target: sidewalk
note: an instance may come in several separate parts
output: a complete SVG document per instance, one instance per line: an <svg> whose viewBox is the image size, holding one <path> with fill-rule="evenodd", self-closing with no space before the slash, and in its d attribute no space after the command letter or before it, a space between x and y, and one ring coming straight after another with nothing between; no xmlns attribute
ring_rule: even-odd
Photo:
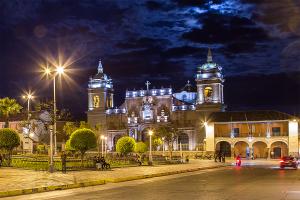
<svg viewBox="0 0 300 200"><path fill-rule="evenodd" d="M52 174L47 172L27 170L7 168L0 168L0 197L39 192L87 186L104 184L108 182L118 182L152 177L169 175L173 174L199 170L203 169L221 167L227 164L215 163L214 161L198 160L191 160L189 164L166 165L120 168L114 169L110 171L75 171L64 174L60 172L56 172Z"/></svg>

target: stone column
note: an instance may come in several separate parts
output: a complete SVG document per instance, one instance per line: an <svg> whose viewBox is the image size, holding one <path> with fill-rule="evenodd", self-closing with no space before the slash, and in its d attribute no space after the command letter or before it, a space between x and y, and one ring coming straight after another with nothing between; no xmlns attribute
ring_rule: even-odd
<svg viewBox="0 0 300 200"><path fill-rule="evenodd" d="M234 149L235 151L234 146L235 145L231 145L231 158L234 159L235 155L234 154Z"/></svg>
<svg viewBox="0 0 300 200"><path fill-rule="evenodd" d="M267 158L269 161L270 157L270 149L272 148L266 148L267 150Z"/></svg>

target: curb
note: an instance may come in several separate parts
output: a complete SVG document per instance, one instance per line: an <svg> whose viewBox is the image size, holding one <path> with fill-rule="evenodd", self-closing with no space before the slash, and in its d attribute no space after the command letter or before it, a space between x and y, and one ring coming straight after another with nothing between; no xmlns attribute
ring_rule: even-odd
<svg viewBox="0 0 300 200"><path fill-rule="evenodd" d="M0 198L7 197L22 195L38 193L45 192L71 189L85 187L92 186L103 185L107 183L116 183L130 181L144 179L158 177L166 176L184 173L193 172L203 170L219 168L228 166L230 165L219 165L221 166L202 167L190 169L182 170L152 174L134 176L121 178L111 178L99 180L83 182L71 184L67 184L54 186L39 187L27 189L20 189L8 191L0 191Z"/></svg>

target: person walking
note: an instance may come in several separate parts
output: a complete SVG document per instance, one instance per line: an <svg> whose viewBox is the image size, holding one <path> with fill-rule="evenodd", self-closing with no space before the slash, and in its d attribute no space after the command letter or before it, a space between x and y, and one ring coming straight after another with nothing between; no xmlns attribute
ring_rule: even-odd
<svg viewBox="0 0 300 200"><path fill-rule="evenodd" d="M64 173L66 173L66 168L67 154L66 156L65 152L62 152L61 158L62 166L62 173L66 174Z"/></svg>
<svg viewBox="0 0 300 200"><path fill-rule="evenodd" d="M225 153L222 153L222 162L225 163Z"/></svg>
<svg viewBox="0 0 300 200"><path fill-rule="evenodd" d="M214 161L217 162L218 152L219 151L215 151L214 156Z"/></svg>
<svg viewBox="0 0 300 200"><path fill-rule="evenodd" d="M222 156L222 152L219 152L218 155L219 162L221 162Z"/></svg>

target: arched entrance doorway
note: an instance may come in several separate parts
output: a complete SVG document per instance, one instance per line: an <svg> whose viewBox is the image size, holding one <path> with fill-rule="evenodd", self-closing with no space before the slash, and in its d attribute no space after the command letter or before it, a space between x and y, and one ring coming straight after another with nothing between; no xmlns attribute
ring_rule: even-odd
<svg viewBox="0 0 300 200"><path fill-rule="evenodd" d="M147 128L145 129L141 132L141 137L140 138L142 142L148 142L149 140L149 130L151 130Z"/></svg>
<svg viewBox="0 0 300 200"><path fill-rule="evenodd" d="M246 142L242 141L238 141L240 142L236 142L234 146L234 156L241 155L239 156L246 158L244 157L249 157L250 155L250 151L249 146Z"/></svg>
<svg viewBox="0 0 300 200"><path fill-rule="evenodd" d="M254 143L253 144L253 154L254 158L267 158L268 154L267 144L263 142L259 141Z"/></svg>
<svg viewBox="0 0 300 200"><path fill-rule="evenodd" d="M181 142L182 150L189 150L189 138L188 134L184 133L182 133L178 135L178 151L180 148L180 144Z"/></svg>
<svg viewBox="0 0 300 200"><path fill-rule="evenodd" d="M288 156L288 147L286 143L279 141L272 143L271 148L271 158L276 159L280 158L284 156Z"/></svg>
<svg viewBox="0 0 300 200"><path fill-rule="evenodd" d="M216 145L216 153L220 152L225 154L226 157L231 157L231 147L230 143L225 141L220 141L222 142L218 142Z"/></svg>
<svg viewBox="0 0 300 200"><path fill-rule="evenodd" d="M113 150L116 151L116 146L117 142L122 136L118 134L114 136L113 141Z"/></svg>

